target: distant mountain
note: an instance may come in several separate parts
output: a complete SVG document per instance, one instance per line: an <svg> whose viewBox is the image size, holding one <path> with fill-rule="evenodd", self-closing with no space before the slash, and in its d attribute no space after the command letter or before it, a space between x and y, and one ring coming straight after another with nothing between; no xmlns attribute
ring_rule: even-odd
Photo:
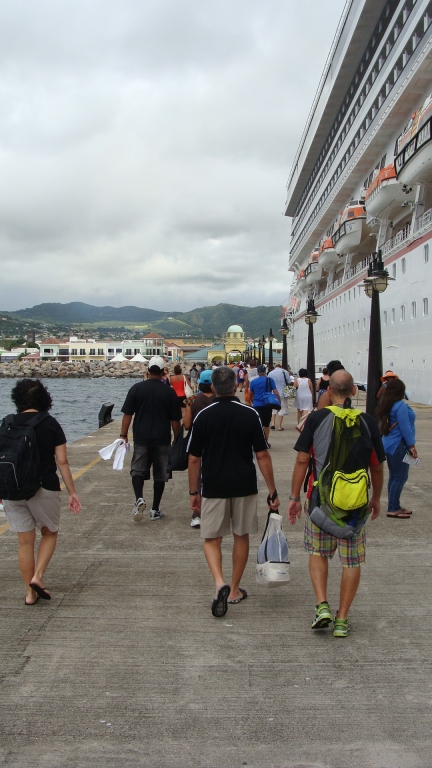
<svg viewBox="0 0 432 768"><path fill-rule="evenodd" d="M148 325L155 330L168 336L174 336L182 334L213 336L223 335L231 324L238 324L242 326L247 336L257 337L267 333L271 327L276 334L280 326L282 306L273 306L245 307L222 303L215 306L198 308L185 313L174 311L166 312L131 306L116 308L108 306L98 307L80 302L72 302L67 304L55 303L46 303L7 314L19 320L32 321L36 323L49 323L66 326L73 325L97 324L98 328L109 327L112 322L118 323Z"/></svg>

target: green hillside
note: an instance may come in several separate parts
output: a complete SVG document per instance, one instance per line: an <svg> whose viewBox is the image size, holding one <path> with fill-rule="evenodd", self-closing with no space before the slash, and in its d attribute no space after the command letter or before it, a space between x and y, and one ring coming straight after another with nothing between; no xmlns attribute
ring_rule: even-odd
<svg viewBox="0 0 432 768"><path fill-rule="evenodd" d="M182 313L177 311L166 312L131 306L116 308L108 306L104 307L97 307L80 302L72 302L67 304L47 303L9 313L9 317L16 320L18 325L21 322L33 323L36 328L42 323L54 324L65 328L71 325L78 325L83 328L97 325L98 329L109 328L122 323L147 326L167 336L192 335L203 335L207 337L222 336L230 324L241 324L247 336L257 337L267 333L271 327L276 334L280 326L282 306L245 307L222 303L215 306L198 308L191 311Z"/></svg>

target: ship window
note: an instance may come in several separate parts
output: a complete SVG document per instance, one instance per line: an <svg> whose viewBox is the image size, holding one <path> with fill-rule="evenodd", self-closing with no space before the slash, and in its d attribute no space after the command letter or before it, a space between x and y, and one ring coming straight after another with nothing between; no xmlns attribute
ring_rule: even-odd
<svg viewBox="0 0 432 768"><path fill-rule="evenodd" d="M395 308L392 308L391 313L391 322L394 323L395 323Z"/></svg>
<svg viewBox="0 0 432 768"><path fill-rule="evenodd" d="M383 324L386 325L387 323L387 311L384 311L383 316Z"/></svg>
<svg viewBox="0 0 432 768"><path fill-rule="evenodd" d="M404 256L401 260L401 270L402 274L405 274L406 270L406 260Z"/></svg>
<svg viewBox="0 0 432 768"><path fill-rule="evenodd" d="M428 263L429 259L429 244L425 244L424 247L424 263Z"/></svg>
<svg viewBox="0 0 432 768"><path fill-rule="evenodd" d="M344 293L344 303L346 303L346 293Z"/></svg>
<svg viewBox="0 0 432 768"><path fill-rule="evenodd" d="M400 312L400 318L401 322L404 322L405 320L405 305L401 305Z"/></svg>
<svg viewBox="0 0 432 768"><path fill-rule="evenodd" d="M411 318L414 319L416 318L416 303L414 300L411 305Z"/></svg>
<svg viewBox="0 0 432 768"><path fill-rule="evenodd" d="M351 333L350 332L350 325L348 322L347 327L347 334Z"/></svg>
<svg viewBox="0 0 432 768"><path fill-rule="evenodd" d="M357 323L357 330L359 333L360 329L360 320L358 320Z"/></svg>
<svg viewBox="0 0 432 768"><path fill-rule="evenodd" d="M395 278L396 278L396 264L395 262L392 266L392 277Z"/></svg>
<svg viewBox="0 0 432 768"><path fill-rule="evenodd" d="M428 300L429 299L425 298L423 300L423 316L427 316L428 314Z"/></svg>
<svg viewBox="0 0 432 768"><path fill-rule="evenodd" d="M342 302L342 298L340 295L339 297L339 304L340 306Z"/></svg>
<svg viewBox="0 0 432 768"><path fill-rule="evenodd" d="M351 292L349 289L348 294L348 299L350 302L351 298Z"/></svg>
<svg viewBox="0 0 432 768"><path fill-rule="evenodd" d="M366 321L364 317L363 319L363 330L365 330L366 326Z"/></svg>
<svg viewBox="0 0 432 768"><path fill-rule="evenodd" d="M341 328L339 325L338 329L339 337L341 334Z"/></svg>

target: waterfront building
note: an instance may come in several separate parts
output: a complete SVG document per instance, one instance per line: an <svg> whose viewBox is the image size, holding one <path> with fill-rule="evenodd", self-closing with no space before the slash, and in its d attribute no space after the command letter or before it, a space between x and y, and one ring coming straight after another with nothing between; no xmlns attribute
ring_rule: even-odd
<svg viewBox="0 0 432 768"><path fill-rule="evenodd" d="M288 351L291 366L296 370L306 364L307 326L304 320L307 300L313 297L319 316L315 328L316 362L320 365L339 357L358 382L366 383L369 333L370 301L362 287L372 252L380 251L391 278L395 278L381 297L381 314L384 369L393 368L406 383L409 397L417 402L432 403L430 384L432 369L430 337L432 329L429 302L432 296L432 3L427 0L354 0L347 2L290 172L287 188L286 215L292 217L289 268L294 274L285 312L290 330Z"/></svg>
<svg viewBox="0 0 432 768"><path fill-rule="evenodd" d="M119 344L115 344L116 352L110 352L115 346L107 348L107 353L108 359L112 358L119 350L126 358L131 359L134 355L139 354L145 357L150 357L156 355L165 355L165 346L163 336L155 332L151 331L144 338L137 340L124 340Z"/></svg>
<svg viewBox="0 0 432 768"><path fill-rule="evenodd" d="M78 361L92 362L98 360L103 362L106 358L106 343L98 340L84 338L79 338L75 336L71 336L68 343L69 359L71 362ZM59 359L62 359L62 356L59 348Z"/></svg>

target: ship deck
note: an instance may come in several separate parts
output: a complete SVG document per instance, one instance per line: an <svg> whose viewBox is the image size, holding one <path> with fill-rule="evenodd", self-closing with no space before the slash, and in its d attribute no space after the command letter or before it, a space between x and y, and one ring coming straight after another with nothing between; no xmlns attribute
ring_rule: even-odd
<svg viewBox="0 0 432 768"><path fill-rule="evenodd" d="M69 446L69 456L84 509L77 519L64 509L58 546L46 578L54 599L26 609L16 562L16 538L0 519L0 575L2 588L0 614L0 764L12 768L107 768L193 768L231 768L244 765L256 768L314 766L364 768L423 768L430 763L432 621L429 584L432 565L432 529L429 525L432 478L428 465L432 452L432 408L417 407L418 450L423 462L412 470L402 500L415 511L410 521L388 520L385 514L368 526L368 552L360 589L351 612L351 634L347 640L334 639L329 632L313 633L309 628L315 606L302 544L302 525L284 526L289 540L292 578L290 586L269 592L255 586L254 560L260 536L254 536L244 584L250 595L246 602L230 608L224 620L213 619L210 613L212 585L196 531L189 526L187 475L177 472L163 499L166 519L134 525L131 514L132 496L128 471L113 472L109 464L98 460L97 450L118 436L117 422ZM281 432L271 433L272 454L283 511L287 507L295 437L293 407ZM336 561L330 567L330 603L336 611L340 567ZM264 528L266 491L260 490L260 530ZM230 544L224 545L228 573Z"/></svg>

